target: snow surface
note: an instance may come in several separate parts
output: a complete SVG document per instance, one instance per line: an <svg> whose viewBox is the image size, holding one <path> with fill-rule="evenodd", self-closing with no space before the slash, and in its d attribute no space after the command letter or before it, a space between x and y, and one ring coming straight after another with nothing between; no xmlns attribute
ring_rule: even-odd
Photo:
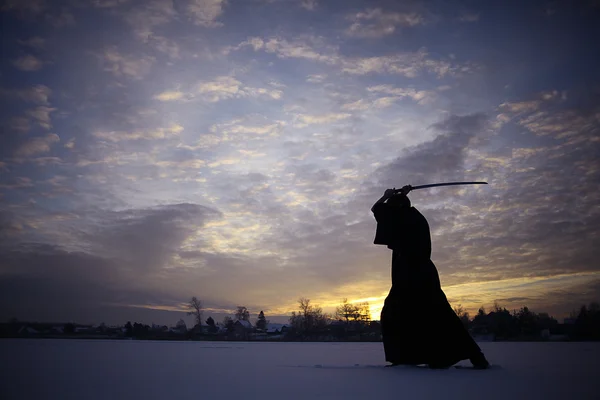
<svg viewBox="0 0 600 400"><path fill-rule="evenodd" d="M276 397L283 400L294 399L523 399L600 399L600 343L516 343L496 342L480 344L488 359L498 367L488 370L451 369L444 370L404 367L384 368L385 362L381 343L293 343L259 342L164 342L144 341L9 339L0 341L0 399L237 399L260 399Z"/></svg>

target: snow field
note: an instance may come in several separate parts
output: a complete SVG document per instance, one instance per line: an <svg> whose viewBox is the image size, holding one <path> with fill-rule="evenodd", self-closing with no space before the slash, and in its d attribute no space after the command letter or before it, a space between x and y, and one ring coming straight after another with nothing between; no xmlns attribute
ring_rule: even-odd
<svg viewBox="0 0 600 400"><path fill-rule="evenodd" d="M0 341L0 399L201 399L339 399L551 399L600 399L600 343L512 343L504 342L480 343L482 349L495 368L485 371L461 369L439 370L405 367L385 368L382 343L178 342L80 340L8 339Z"/></svg>

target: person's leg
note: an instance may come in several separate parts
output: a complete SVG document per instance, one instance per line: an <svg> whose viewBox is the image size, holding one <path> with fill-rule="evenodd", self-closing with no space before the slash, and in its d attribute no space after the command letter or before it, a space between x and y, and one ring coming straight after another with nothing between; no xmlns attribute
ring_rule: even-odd
<svg viewBox="0 0 600 400"><path fill-rule="evenodd" d="M428 301L422 300L428 315L427 320L421 325L432 335L429 339L428 360L427 364L432 368L448 368L462 360L470 360L476 368L487 368L489 365L482 352L448 302L445 295L441 289L435 293L431 293Z"/></svg>
<svg viewBox="0 0 600 400"><path fill-rule="evenodd" d="M470 361L475 368L480 369L486 369L490 367L490 365L483 352L480 351L474 355L470 358Z"/></svg>
<svg viewBox="0 0 600 400"><path fill-rule="evenodd" d="M447 305L446 312L449 330L454 333L451 336L456 348L457 352L454 358L458 358L456 362L466 359L470 360L474 367L482 369L488 368L490 364L487 360L481 349L472 337L459 318L446 300Z"/></svg>
<svg viewBox="0 0 600 400"><path fill-rule="evenodd" d="M411 322L406 319L406 315L403 313L402 303L406 306L407 302L405 300L389 295L384 304L381 315L382 338L383 342L385 356L385 360L393 365L416 365L425 363L419 352L422 347L419 341L419 335L414 332L415 327L410 326Z"/></svg>

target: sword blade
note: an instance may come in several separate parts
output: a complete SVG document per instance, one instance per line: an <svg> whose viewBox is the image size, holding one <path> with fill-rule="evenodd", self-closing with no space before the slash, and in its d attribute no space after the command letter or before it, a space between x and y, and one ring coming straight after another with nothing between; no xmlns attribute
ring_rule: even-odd
<svg viewBox="0 0 600 400"><path fill-rule="evenodd" d="M421 189L433 187L444 186L463 185L484 184L489 184L486 182L449 182L447 183L439 183L429 184L414 186L411 187L411 190Z"/></svg>

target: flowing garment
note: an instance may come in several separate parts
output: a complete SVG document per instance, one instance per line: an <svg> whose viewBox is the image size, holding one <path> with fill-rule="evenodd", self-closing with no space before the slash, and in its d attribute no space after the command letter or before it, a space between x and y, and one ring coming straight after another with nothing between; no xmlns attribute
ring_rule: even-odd
<svg viewBox="0 0 600 400"><path fill-rule="evenodd" d="M381 316L382 335L386 361L396 364L426 364L434 368L446 368L461 360L483 357L481 351L451 307L441 287L438 272L431 258L431 239L429 226L424 216L414 207L400 207L384 203L377 203L373 210L378 225L374 243L387 246L392 250L392 287L385 301Z"/></svg>

